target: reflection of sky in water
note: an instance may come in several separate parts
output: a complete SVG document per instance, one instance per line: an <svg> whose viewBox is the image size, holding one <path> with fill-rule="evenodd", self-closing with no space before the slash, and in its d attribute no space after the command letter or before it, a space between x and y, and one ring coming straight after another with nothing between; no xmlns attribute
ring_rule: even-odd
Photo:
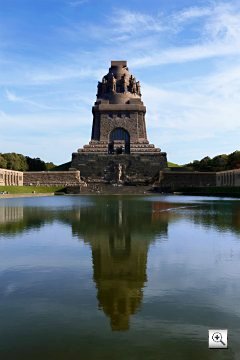
<svg viewBox="0 0 240 360"><path fill-rule="evenodd" d="M10 199L0 203L0 207L6 206L11 208L6 223L0 223L0 307L1 321L4 331L0 337L4 345L0 345L0 354L5 356L10 349L26 352L24 359L31 354L34 359L51 359L50 353L43 349L54 349L60 360L70 346L78 356L82 352L94 360L97 355L112 359L113 351L116 359L134 359L157 358L200 359L236 359L240 350L239 340L240 332L240 313L239 306L240 290L239 275L240 271L239 212L239 203L230 200L222 201L185 197L155 197L136 197L116 198L106 197L56 197L37 199ZM224 357L218 353L209 353L207 347L207 330L214 327L229 328L232 347ZM34 350L26 350L29 337ZM191 351L195 344L198 348L198 355ZM40 346L42 351L36 351Z"/></svg>

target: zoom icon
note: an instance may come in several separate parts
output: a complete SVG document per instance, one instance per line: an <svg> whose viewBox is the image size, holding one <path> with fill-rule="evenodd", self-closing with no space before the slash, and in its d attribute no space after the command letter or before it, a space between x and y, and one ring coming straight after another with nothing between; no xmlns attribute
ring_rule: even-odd
<svg viewBox="0 0 240 360"><path fill-rule="evenodd" d="M209 330L209 348L214 349L226 349L228 346L228 342L227 344L228 338L228 330Z"/></svg>

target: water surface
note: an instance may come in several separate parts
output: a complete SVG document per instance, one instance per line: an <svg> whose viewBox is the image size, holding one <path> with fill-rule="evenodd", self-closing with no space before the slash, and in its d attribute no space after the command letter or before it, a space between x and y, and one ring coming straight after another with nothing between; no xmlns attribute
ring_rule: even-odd
<svg viewBox="0 0 240 360"><path fill-rule="evenodd" d="M199 359L240 359L240 202L236 200L200 197L164 196L68 196L62 197L0 199L0 358L6 360L59 360L92 359L141 360L170 359L186 360ZM208 350L208 329L229 329L229 350Z"/></svg>

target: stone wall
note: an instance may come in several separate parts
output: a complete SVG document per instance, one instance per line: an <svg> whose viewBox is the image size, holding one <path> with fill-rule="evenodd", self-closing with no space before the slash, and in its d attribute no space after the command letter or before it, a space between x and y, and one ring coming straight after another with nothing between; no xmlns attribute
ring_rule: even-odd
<svg viewBox="0 0 240 360"><path fill-rule="evenodd" d="M234 169L236 170L232 170L219 172L216 174L216 180L217 186L240 186L240 169Z"/></svg>
<svg viewBox="0 0 240 360"><path fill-rule="evenodd" d="M160 171L159 179L159 183L161 188L166 189L176 190L181 188L190 187L216 186L216 173L214 172L187 172L164 170L165 171Z"/></svg>
<svg viewBox="0 0 240 360"><path fill-rule="evenodd" d="M80 171L75 170L77 171L54 171L32 172L24 172L23 183L25 185L46 186L76 186L80 184L81 182L80 175Z"/></svg>
<svg viewBox="0 0 240 360"><path fill-rule="evenodd" d="M11 170L3 169L1 167L0 172L0 186L22 186L23 184L23 172Z"/></svg>
<svg viewBox="0 0 240 360"><path fill-rule="evenodd" d="M114 183L120 180L124 183L151 183L154 177L158 177L159 171L167 166L166 153L160 153L134 154L128 155L126 154L116 155L92 154L81 152L83 153L75 153L74 152L71 167L80 170L83 180L88 182L90 181ZM119 175L119 165L121 170Z"/></svg>

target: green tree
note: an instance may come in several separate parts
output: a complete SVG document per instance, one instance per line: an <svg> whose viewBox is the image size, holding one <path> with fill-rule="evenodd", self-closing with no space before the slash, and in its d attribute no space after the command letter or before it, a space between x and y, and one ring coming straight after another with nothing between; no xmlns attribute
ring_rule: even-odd
<svg viewBox="0 0 240 360"><path fill-rule="evenodd" d="M27 162L24 155L13 153L4 153L3 156L7 162L7 169L15 170L20 171L26 171L28 168Z"/></svg>
<svg viewBox="0 0 240 360"><path fill-rule="evenodd" d="M3 155L1 153L0 155L0 168L5 168L3 169L7 168L7 162Z"/></svg>
<svg viewBox="0 0 240 360"><path fill-rule="evenodd" d="M45 162L43 161L39 158L31 158L27 156L26 159L28 166L28 170L31 171L46 171L47 169Z"/></svg>
<svg viewBox="0 0 240 360"><path fill-rule="evenodd" d="M213 170L214 171L222 171L226 170L228 161L228 155L224 154L223 154L214 157L211 162L211 167Z"/></svg>
<svg viewBox="0 0 240 360"><path fill-rule="evenodd" d="M50 170L54 168L55 166L56 165L52 162L48 162L46 163L45 163L47 171L48 170Z"/></svg>
<svg viewBox="0 0 240 360"><path fill-rule="evenodd" d="M228 158L228 162L227 167L229 169L235 169L240 168L240 151L236 151L234 152L230 154L229 154Z"/></svg>

